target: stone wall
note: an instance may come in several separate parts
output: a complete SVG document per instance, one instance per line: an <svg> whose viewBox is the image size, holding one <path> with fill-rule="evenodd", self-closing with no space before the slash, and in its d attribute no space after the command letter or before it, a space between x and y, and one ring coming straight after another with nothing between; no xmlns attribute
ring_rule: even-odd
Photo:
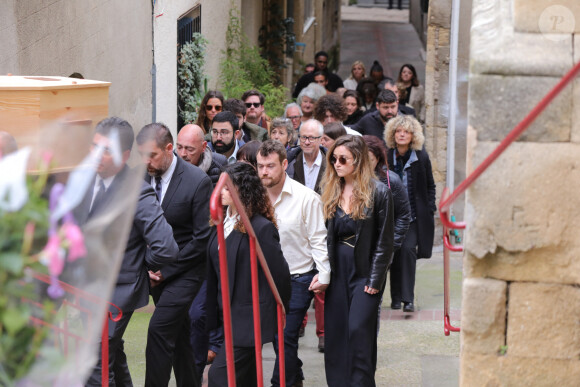
<svg viewBox="0 0 580 387"><path fill-rule="evenodd" d="M580 262L580 240L577 235L580 224L579 190L580 186L580 116L580 81L575 80L537 120L468 191L465 210L467 223L462 315L460 384L464 386L491 385L507 385L577 386L580 379ZM576 1L560 1L557 9L549 0L473 0L469 101L468 172L477 166L580 58L580 44L573 38L580 25L580 8Z"/></svg>
<svg viewBox="0 0 580 387"><path fill-rule="evenodd" d="M0 9L0 74L59 76L68 76L75 72L81 73L85 78L111 82L109 98L109 114L125 118L137 129L151 120L151 79L150 72L152 60L151 45L151 2L130 1L74 0L32 1L3 0Z"/></svg>

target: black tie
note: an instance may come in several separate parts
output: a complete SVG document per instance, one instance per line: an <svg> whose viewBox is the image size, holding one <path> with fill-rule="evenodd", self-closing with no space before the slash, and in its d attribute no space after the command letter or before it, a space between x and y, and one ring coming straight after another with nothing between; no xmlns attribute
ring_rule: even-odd
<svg viewBox="0 0 580 387"><path fill-rule="evenodd" d="M102 179L99 179L98 191L96 195L91 208L90 213L93 213L95 209L99 207L102 203L104 199L106 193L106 189L104 183Z"/></svg>
<svg viewBox="0 0 580 387"><path fill-rule="evenodd" d="M155 190L159 203L161 203L162 191L161 177L160 176L156 176L158 177L155 177L156 187L155 185Z"/></svg>

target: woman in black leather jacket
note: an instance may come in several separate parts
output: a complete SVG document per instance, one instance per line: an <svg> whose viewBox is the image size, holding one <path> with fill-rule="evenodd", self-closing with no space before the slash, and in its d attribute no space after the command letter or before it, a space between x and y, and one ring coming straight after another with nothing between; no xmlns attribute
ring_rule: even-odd
<svg viewBox="0 0 580 387"><path fill-rule="evenodd" d="M361 136L346 135L339 138L327 153L327 166L324 177L322 198L328 233L327 237L328 253L332 270L330 284L326 291L325 306L325 320L333 323L325 325L325 367L328 386L375 386L374 378L377 354L377 311L384 288L387 271L393 255L394 223L393 201L390 190L381 182L375 179L369 159L367 146Z"/></svg>

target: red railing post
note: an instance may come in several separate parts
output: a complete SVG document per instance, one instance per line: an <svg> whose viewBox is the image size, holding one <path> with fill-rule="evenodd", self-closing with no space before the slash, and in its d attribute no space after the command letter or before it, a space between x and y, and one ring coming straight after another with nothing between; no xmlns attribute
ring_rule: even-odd
<svg viewBox="0 0 580 387"><path fill-rule="evenodd" d="M500 156L535 120L560 93L580 72L580 62L578 62L542 99L528 114L521 122L516 125L485 160L459 184L455 190L450 194L448 187L443 190L439 206L440 217L443 227L444 261L444 332L447 337L450 331L459 332L460 328L454 327L450 325L449 308L449 250L458 252L463 251L463 246L453 246L449 239L449 231L453 229L466 229L466 222L453 222L450 220L449 211L452 205L479 177Z"/></svg>
<svg viewBox="0 0 580 387"><path fill-rule="evenodd" d="M229 294L229 281L228 277L226 247L223 226L223 207L221 203L221 189L227 187L243 224L249 237L252 289L254 327L257 381L259 386L263 386L262 348L259 300L258 273L257 266L258 260L263 273L273 294L277 304L278 330L279 349L278 350L280 377L280 385L285 386L284 334L285 320L285 312L283 304L259 244L256 240L256 236L239 197L237 190L226 173L222 173L218 182L215 187L210 199L210 211L211 217L217 228L219 250L220 274L222 293L225 344L228 378L228 386L235 386L235 369L233 351L233 339L231 317L231 308Z"/></svg>
<svg viewBox="0 0 580 387"><path fill-rule="evenodd" d="M101 383L102 387L109 387L109 364L108 360L109 356L108 336L109 316L108 312L105 317L102 331L101 344Z"/></svg>

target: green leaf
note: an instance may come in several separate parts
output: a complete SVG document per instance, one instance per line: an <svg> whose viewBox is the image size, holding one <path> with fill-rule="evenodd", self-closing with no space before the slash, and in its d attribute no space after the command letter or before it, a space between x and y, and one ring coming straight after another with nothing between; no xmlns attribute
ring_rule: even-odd
<svg viewBox="0 0 580 387"><path fill-rule="evenodd" d="M5 310L2 316L2 322L4 326L9 334L14 334L20 330L27 325L30 317L30 311L26 308L10 308L12 309Z"/></svg>
<svg viewBox="0 0 580 387"><path fill-rule="evenodd" d="M23 268L23 260L22 256L18 253L12 252L8 252L0 254L0 268L9 272L13 274L18 274L22 272Z"/></svg>

